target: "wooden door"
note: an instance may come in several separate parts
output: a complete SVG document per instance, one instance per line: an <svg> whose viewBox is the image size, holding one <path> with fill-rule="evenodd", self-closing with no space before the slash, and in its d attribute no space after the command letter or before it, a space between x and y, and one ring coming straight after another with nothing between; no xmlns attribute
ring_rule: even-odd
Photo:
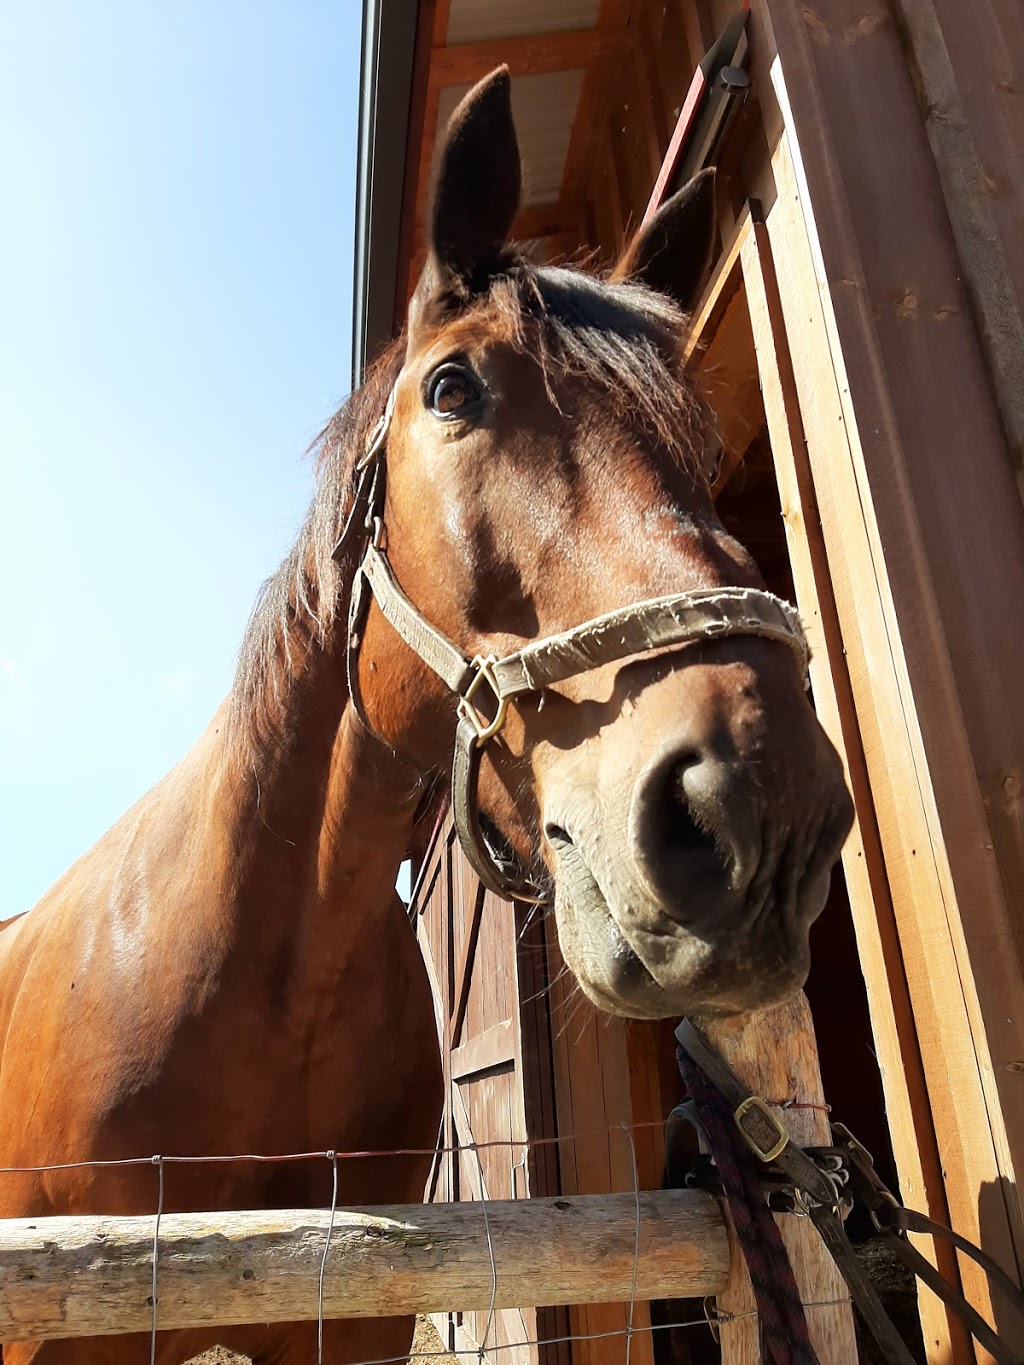
<svg viewBox="0 0 1024 1365"><path fill-rule="evenodd" d="M428 1194L434 1200L508 1199L571 1193L597 1194L660 1187L662 1155L656 1027L602 1016L584 1000L562 961L551 916L528 906L512 906L486 891L462 855L449 819L424 860L414 897L417 932L432 981L446 1078L442 1148ZM621 1365L631 1309L627 1303L539 1310L504 1310L496 1314L451 1312L435 1320L444 1341L459 1352L502 1346L493 1358L508 1365ZM631 1365L654 1365L648 1304L632 1307Z"/></svg>
<svg viewBox="0 0 1024 1365"><path fill-rule="evenodd" d="M435 1166L428 1197L440 1201L523 1198L560 1192L558 1152L551 1140L555 1135L544 921L528 907L514 906L486 891L460 851L450 818L425 859L415 896L417 933L431 977L444 1063L445 1098L442 1153ZM565 1311L525 1309L463 1314L454 1310L437 1321L444 1342L455 1350L470 1352L500 1347L493 1358L509 1365L569 1365L565 1346L531 1344L567 1334Z"/></svg>

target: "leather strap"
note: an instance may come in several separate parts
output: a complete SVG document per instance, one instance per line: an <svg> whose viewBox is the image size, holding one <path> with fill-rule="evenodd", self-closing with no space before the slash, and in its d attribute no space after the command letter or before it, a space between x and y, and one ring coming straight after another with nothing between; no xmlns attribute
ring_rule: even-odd
<svg viewBox="0 0 1024 1365"><path fill-rule="evenodd" d="M906 1238L891 1230L883 1234L887 1243L914 1274L918 1276L964 1323L975 1338L990 1356L1001 1365L1022 1365L1022 1357L1001 1339L982 1316ZM980 1260L979 1249L968 1243L963 1249L976 1260ZM950 1239L950 1230L936 1224L926 1231L934 1231ZM957 1246L966 1240L954 1236Z"/></svg>
<svg viewBox="0 0 1024 1365"><path fill-rule="evenodd" d="M682 593L647 600L603 615L564 632L538 640L489 664L498 700L542 689L600 666L660 648L735 635L754 635L782 642L793 650L806 683L808 650L796 610L767 591L747 588L716 588ZM381 611L408 645L457 694L463 696L475 672L470 657L421 615L401 588L383 550L371 543L366 549L362 566Z"/></svg>
<svg viewBox="0 0 1024 1365"><path fill-rule="evenodd" d="M814 1224L848 1286L852 1300L889 1365L913 1365L913 1358L893 1325L846 1234L839 1206L838 1188L804 1151L792 1144L780 1121L760 1098L752 1095L690 1021L684 1019L676 1029L676 1040L733 1111L733 1120L754 1155L780 1169L798 1193L798 1200ZM1003 1341L978 1312L907 1239L906 1232L942 1237L979 1264L1020 1315L1024 1315L1024 1294L990 1256L958 1234L922 1214L899 1205L875 1175L870 1157L841 1124L835 1128L854 1192L868 1210L892 1249L964 1323L998 1365L1022 1365L1022 1357Z"/></svg>
<svg viewBox="0 0 1024 1365"><path fill-rule="evenodd" d="M469 657L440 631L431 625L412 604L399 585L383 551L371 543L366 550L362 565L362 571L383 614L403 640L448 687L460 697L473 679L474 671Z"/></svg>
<svg viewBox="0 0 1024 1365"><path fill-rule="evenodd" d="M900 1234L910 1232L942 1238L978 1263L989 1279L1002 1293L1020 1316L1024 1319L1024 1293L995 1260L981 1249L953 1230L917 1211L901 1206L893 1206L890 1212L892 1226L901 1242L908 1244Z"/></svg>
<svg viewBox="0 0 1024 1365"><path fill-rule="evenodd" d="M487 846L480 826L479 809L475 798L483 749L476 744L476 730L468 719L463 717L458 721L453 758L451 803L454 823L462 849L485 887L505 899L530 899L528 886L510 884L510 878L496 863Z"/></svg>
<svg viewBox="0 0 1024 1365"><path fill-rule="evenodd" d="M485 887L503 899L544 905L550 897L540 893L538 884L526 878L516 878L511 870L499 865L483 834L476 797L479 771L483 748L477 741L477 729L464 715L457 726L452 769L451 804L455 828L464 853Z"/></svg>
<svg viewBox="0 0 1024 1365"><path fill-rule="evenodd" d="M695 1026L687 1019L683 1019L675 1031L677 1040L731 1106L736 1125L747 1144L760 1160L778 1166L796 1187L816 1203L829 1208L837 1208L838 1190L829 1178L803 1150L792 1143L784 1126L768 1105L743 1085Z"/></svg>
<svg viewBox="0 0 1024 1365"><path fill-rule="evenodd" d="M1004 1342L957 1288L948 1282L908 1239L907 1232L943 1238L982 1266L992 1286L1000 1290L1009 1304L1024 1318L1024 1296L1020 1289L990 1256L961 1235L923 1214L900 1205L878 1176L870 1155L843 1124L835 1124L834 1133L848 1171L850 1190L865 1207L890 1247L917 1276L923 1280L964 1323L975 1338L1000 1365L1022 1365L1022 1357Z"/></svg>
<svg viewBox="0 0 1024 1365"><path fill-rule="evenodd" d="M847 1284L853 1301L890 1365L913 1365L915 1360L898 1334L847 1237L840 1217L838 1188L803 1150L792 1143L782 1124L765 1102L750 1092L690 1021L684 1018L675 1031L676 1040L733 1110L733 1119L744 1140L758 1158L779 1167L802 1197L801 1201Z"/></svg>
<svg viewBox="0 0 1024 1365"><path fill-rule="evenodd" d="M341 533L332 553L332 558L341 564L355 546L363 547L372 528L373 515L379 515L377 504L383 497L383 467L379 462L362 468L357 482L355 494Z"/></svg>
<svg viewBox="0 0 1024 1365"><path fill-rule="evenodd" d="M847 1236L836 1210L813 1204L809 1208L809 1215L825 1244L850 1291L851 1299L879 1347L885 1360L892 1365L914 1365L914 1358L898 1333Z"/></svg>
<svg viewBox="0 0 1024 1365"><path fill-rule="evenodd" d="M808 650L797 612L786 602L763 590L748 588L712 588L649 599L606 614L564 632L541 639L495 663L492 670L503 696L535 691L610 662L668 646L735 635L754 635L779 641L794 650L805 686L807 681Z"/></svg>

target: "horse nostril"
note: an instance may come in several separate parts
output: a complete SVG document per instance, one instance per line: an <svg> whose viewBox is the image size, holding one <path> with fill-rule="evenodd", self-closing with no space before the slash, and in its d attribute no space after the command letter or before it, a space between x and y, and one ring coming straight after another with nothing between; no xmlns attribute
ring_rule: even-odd
<svg viewBox="0 0 1024 1365"><path fill-rule="evenodd" d="M690 746L665 757L647 769L636 785L630 816L630 829L634 858L650 890L672 915L697 922L728 901L743 895L756 861L753 829L748 829L748 803L737 787L733 765Z"/></svg>
<svg viewBox="0 0 1024 1365"><path fill-rule="evenodd" d="M689 862L695 858L706 857L722 865L721 852L707 820L702 818L700 806L692 800L702 766L701 756L696 752L685 756L667 771L661 796L652 812L651 833L668 857Z"/></svg>
<svg viewBox="0 0 1024 1365"><path fill-rule="evenodd" d="M545 835L550 844L558 851L572 846L573 840L566 830L556 823L546 823L545 828Z"/></svg>

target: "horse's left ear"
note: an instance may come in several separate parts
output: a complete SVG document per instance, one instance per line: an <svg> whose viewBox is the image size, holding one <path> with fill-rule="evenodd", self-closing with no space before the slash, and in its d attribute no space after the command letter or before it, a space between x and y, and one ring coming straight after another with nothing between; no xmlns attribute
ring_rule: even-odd
<svg viewBox="0 0 1024 1365"><path fill-rule="evenodd" d="M685 187L665 202L635 236L614 269L612 280L632 279L672 298L686 311L691 311L697 302L710 265L715 236L715 170L708 167L693 178Z"/></svg>

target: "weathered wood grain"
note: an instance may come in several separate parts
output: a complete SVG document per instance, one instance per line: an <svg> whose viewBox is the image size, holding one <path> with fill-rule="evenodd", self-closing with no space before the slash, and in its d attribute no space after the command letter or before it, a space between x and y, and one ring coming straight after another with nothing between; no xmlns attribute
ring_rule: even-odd
<svg viewBox="0 0 1024 1365"><path fill-rule="evenodd" d="M408 1206L336 1211L324 1273L324 1317L333 1318L487 1309L494 1291L496 1308L628 1300L633 1279L637 1202L633 1194L488 1203L485 1212L480 1204ZM169 1328L315 1319L330 1211L321 1209L170 1214L161 1221L158 1266L158 1327ZM0 1221L0 1340L35 1340L149 1330L154 1218L89 1216ZM641 1193L636 1293L642 1299L672 1294L707 1295L723 1289L728 1262L728 1243L718 1204L702 1192ZM497 1273L492 1284L491 1250Z"/></svg>

